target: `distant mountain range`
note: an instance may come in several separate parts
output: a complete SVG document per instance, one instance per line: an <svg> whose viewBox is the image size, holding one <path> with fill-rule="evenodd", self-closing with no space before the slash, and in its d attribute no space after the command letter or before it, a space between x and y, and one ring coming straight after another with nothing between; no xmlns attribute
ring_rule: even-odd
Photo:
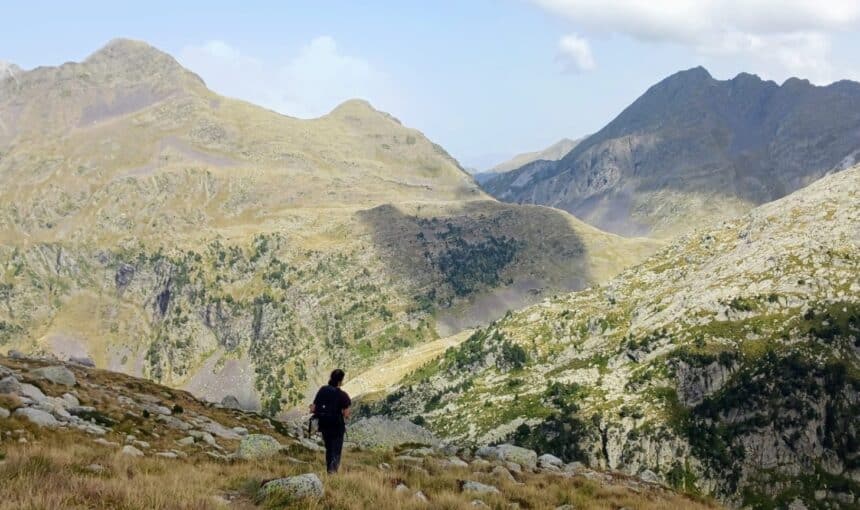
<svg viewBox="0 0 860 510"><path fill-rule="evenodd" d="M518 154L509 160L498 164L488 170L481 172L477 172L473 175L479 184L483 184L501 174L507 172L517 169L534 161L541 160L556 161L562 158L574 148L581 140L573 140L564 138L542 150Z"/></svg>
<svg viewBox="0 0 860 510"><path fill-rule="evenodd" d="M781 197L829 173L843 169L860 160L860 84L844 80L825 87L812 86L808 81L792 78L781 85L744 73L728 81L717 80L700 67L677 73L652 87L603 129L584 140L558 161L536 160L483 182L483 187L494 196L508 202L550 205L565 210L601 229L625 235L645 235L665 237L742 213L753 207Z"/></svg>

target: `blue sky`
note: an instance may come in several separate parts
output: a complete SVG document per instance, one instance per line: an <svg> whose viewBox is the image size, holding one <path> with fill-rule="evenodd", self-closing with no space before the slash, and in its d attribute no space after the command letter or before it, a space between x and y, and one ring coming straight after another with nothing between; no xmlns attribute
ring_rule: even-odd
<svg viewBox="0 0 860 510"><path fill-rule="evenodd" d="M860 0L663 0L655 3L636 0L504 0L366 2L317 0L272 2L87 2L16 2L3 6L4 25L0 33L0 59L28 68L81 60L114 37L140 38L172 54L221 94L239 97L291 115L305 117L321 115L349 97L362 97L440 143L465 165L485 168L518 152L539 149L563 137L578 137L599 129L652 84L678 70L704 64L716 78L727 79L744 70L780 82L793 74L821 84L839 79L860 77Z"/></svg>

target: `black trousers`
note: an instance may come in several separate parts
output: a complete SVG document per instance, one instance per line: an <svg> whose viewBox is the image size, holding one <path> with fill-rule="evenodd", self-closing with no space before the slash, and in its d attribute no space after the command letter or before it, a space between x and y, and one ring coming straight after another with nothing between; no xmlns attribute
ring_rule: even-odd
<svg viewBox="0 0 860 510"><path fill-rule="evenodd" d="M337 473L341 458L345 432L342 428L326 429L321 430L326 451L326 465L328 473Z"/></svg>

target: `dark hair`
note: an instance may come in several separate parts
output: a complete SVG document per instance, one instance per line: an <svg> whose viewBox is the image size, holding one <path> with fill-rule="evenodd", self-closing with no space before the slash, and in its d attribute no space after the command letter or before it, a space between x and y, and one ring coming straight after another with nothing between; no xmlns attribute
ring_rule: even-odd
<svg viewBox="0 0 860 510"><path fill-rule="evenodd" d="M335 387L339 386L342 382L345 376L344 371L340 369L336 369L331 372L330 378L328 384Z"/></svg>

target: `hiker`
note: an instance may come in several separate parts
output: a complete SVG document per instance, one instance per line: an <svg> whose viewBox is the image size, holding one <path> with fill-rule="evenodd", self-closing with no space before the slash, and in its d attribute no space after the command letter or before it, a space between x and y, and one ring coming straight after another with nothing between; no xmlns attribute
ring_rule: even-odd
<svg viewBox="0 0 860 510"><path fill-rule="evenodd" d="M340 387L343 383L345 375L344 371L336 368L331 374L327 385L321 387L317 393L313 403L310 407L310 411L313 415L312 419L316 419L325 444L326 456L326 467L329 474L337 473L339 467L345 432L345 420L349 418L350 414L351 399Z"/></svg>

